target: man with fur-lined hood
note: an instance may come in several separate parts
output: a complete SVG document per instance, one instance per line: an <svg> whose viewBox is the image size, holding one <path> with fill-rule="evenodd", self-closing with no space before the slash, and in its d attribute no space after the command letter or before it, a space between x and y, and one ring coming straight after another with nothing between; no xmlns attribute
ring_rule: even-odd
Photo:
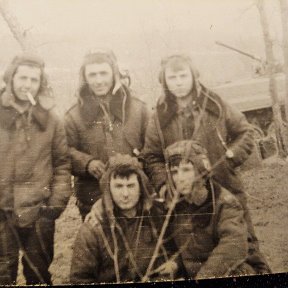
<svg viewBox="0 0 288 288"><path fill-rule="evenodd" d="M66 115L66 128L69 148L72 161L72 172L75 176L75 187L78 206L83 220L95 202L100 197L99 184L99 180L104 170L104 166L110 156L117 152L132 155L138 155L144 144L145 130L147 122L147 113L146 106L143 102L132 96L130 90L126 86L122 84L116 58L113 52L105 49L100 49L89 52L85 57L80 70L80 84L78 92L78 103L69 110Z"/></svg>
<svg viewBox="0 0 288 288"><path fill-rule="evenodd" d="M260 253L257 240L247 205L247 201L242 183L236 173L235 168L240 166L250 155L254 147L253 128L247 121L244 115L224 101L216 94L205 87L199 80L199 73L193 66L189 55L175 54L162 60L159 80L163 87L164 95L158 101L155 113L151 118L146 129L145 144L143 152L146 163L146 171L152 182L157 192L167 189L165 185L167 176L165 165L165 152L166 147L178 141L191 139L196 140L208 151L208 157L213 167L213 178L235 195L243 206L245 219L248 225L250 247L255 253L255 261L259 261L259 273L271 272Z"/></svg>
<svg viewBox="0 0 288 288"><path fill-rule="evenodd" d="M126 155L118 155L111 157L107 165L107 169L100 180L100 186L102 194L100 199L96 202L87 216L79 231L74 245L71 269L71 283L76 284L124 282L130 281L134 282L142 280L146 273L157 243L164 218L160 210L153 205L154 191L136 158ZM177 269L177 265L169 265L168 255L163 244L150 271L154 276L158 275L158 279L172 279ZM155 280L150 273L146 279Z"/></svg>
<svg viewBox="0 0 288 288"><path fill-rule="evenodd" d="M171 189L166 191L167 195L160 195L166 199L165 204L169 207L174 197L176 198L176 203L170 223L169 234L174 240L178 251L180 251L180 258L183 263L182 276L186 279L195 279L256 274L248 252L248 235L247 226L244 219L244 213L243 208L235 196L213 180L210 176L211 170L211 166L207 156L207 151L195 141L191 140L184 140L175 143L167 147L165 151L168 160L171 177L170 183L167 183Z"/></svg>
<svg viewBox="0 0 288 288"><path fill-rule="evenodd" d="M0 157L1 161L0 174L0 284L15 284L17 276L18 267L19 249L23 250L23 271L27 284L52 284L50 274L48 270L53 258L54 233L55 221L65 208L71 193L71 183L70 164L64 127L52 110L53 106L53 99L44 70L44 62L37 56L25 54L15 57L4 74L4 83L0 98Z"/></svg>

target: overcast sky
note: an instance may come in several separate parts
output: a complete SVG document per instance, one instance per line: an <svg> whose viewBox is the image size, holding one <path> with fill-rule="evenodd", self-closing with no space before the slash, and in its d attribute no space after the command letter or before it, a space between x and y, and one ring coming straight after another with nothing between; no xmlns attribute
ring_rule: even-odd
<svg viewBox="0 0 288 288"><path fill-rule="evenodd" d="M256 8L251 6L252 0L136 0L27 0L9 0L8 4L11 10L25 28L33 27L30 32L33 33L51 33L57 35L80 35L84 36L95 35L95 31L100 35L108 33L119 33L159 31L159 32L168 31L172 33L179 30L188 29L197 35L203 34L210 39L230 37L236 34L245 37L245 35L257 35L259 32L259 21ZM5 32L5 24L0 22L0 31ZM274 12L270 9L270 16L273 17Z"/></svg>
<svg viewBox="0 0 288 288"><path fill-rule="evenodd" d="M201 41L206 42L218 40L233 43L235 39L247 39L258 38L262 42L262 34L257 10L254 4L255 0L104 0L0 0L8 3L9 9L18 19L21 25L33 35L47 33L63 38L76 37L87 43L92 40L96 41L106 35L121 38L120 34L138 33L139 35L153 31L160 34L165 33L175 34L179 31L189 31L189 36L197 38ZM273 33L279 38L279 11L273 7L269 7L269 17ZM9 33L6 23L0 18L0 33ZM271 3L278 4L277 0L267 0Z"/></svg>
<svg viewBox="0 0 288 288"><path fill-rule="evenodd" d="M39 48L45 60L49 59L48 63L58 63L62 67L69 64L74 67L78 67L85 50L97 46L112 48L120 60L132 63L135 69L150 65L149 71L155 76L160 57L176 49L205 55L196 57L203 65L206 70L204 74L216 80L213 65L223 67L224 71L228 71L227 76L223 74L223 79L234 73L241 74L246 68L237 62L235 66L233 57L241 57L240 62L248 59L215 44L215 39L265 58L262 34L258 12L255 5L255 0L24 0L5 0L10 10L30 36L49 35L49 39L41 40L47 43ZM279 9L277 0L268 0L268 16L276 48L280 46L281 30ZM4 20L0 16L0 35L12 36ZM16 53L15 48L6 47L5 56L9 54L9 59ZM231 53L231 59L226 56L213 57L215 53ZM211 62L210 66L204 62Z"/></svg>

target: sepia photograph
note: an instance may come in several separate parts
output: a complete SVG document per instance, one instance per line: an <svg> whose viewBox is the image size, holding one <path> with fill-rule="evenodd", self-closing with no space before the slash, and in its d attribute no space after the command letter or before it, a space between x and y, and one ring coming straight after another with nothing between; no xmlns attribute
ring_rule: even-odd
<svg viewBox="0 0 288 288"><path fill-rule="evenodd" d="M47 285L166 283L208 279L236 279L247 276L265 276L288 272L288 193L288 62L288 0L25 0L0 0L0 262L0 286Z"/></svg>

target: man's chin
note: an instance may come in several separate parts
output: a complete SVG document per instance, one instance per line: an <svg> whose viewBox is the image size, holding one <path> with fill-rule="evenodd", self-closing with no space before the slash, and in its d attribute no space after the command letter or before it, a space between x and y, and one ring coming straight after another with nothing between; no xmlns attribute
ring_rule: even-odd
<svg viewBox="0 0 288 288"><path fill-rule="evenodd" d="M93 93L98 97L105 97L108 93L108 91L104 90L96 90L98 91L93 90Z"/></svg>
<svg viewBox="0 0 288 288"><path fill-rule="evenodd" d="M186 188L188 189L183 189L178 193L183 196L187 196L187 195L191 194L191 189L190 189Z"/></svg>

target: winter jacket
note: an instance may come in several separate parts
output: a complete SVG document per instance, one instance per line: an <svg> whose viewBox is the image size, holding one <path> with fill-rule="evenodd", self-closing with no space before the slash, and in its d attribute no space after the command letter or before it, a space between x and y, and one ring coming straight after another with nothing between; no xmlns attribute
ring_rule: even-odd
<svg viewBox="0 0 288 288"><path fill-rule="evenodd" d="M170 229L178 250L182 250L181 255L181 259L185 267L184 276L188 278L201 278L222 277L230 275L237 275L237 269L245 263L246 268L250 266L246 263L248 253L247 230L243 215L243 210L237 199L227 190L218 186L214 185L213 198L210 189L207 200L200 206L194 204L190 204L184 200L176 205L173 218ZM250 267L250 271L256 272Z"/></svg>
<svg viewBox="0 0 288 288"><path fill-rule="evenodd" d="M236 194L243 191L242 183L236 174L235 168L242 164L250 155L254 147L253 134L253 130L250 124L246 120L244 115L222 100L219 96L201 85L199 90L191 103L192 107L200 111L194 122L198 122L198 127L194 124L196 130L192 137L193 139L198 141L208 152L208 156L214 171L214 177L223 186L230 191ZM182 132L183 130L177 112L178 107L176 102L172 95L167 94L164 98L161 98L157 105L155 113L151 118L147 127L143 152L146 163L147 172L157 191L166 182L165 161L163 152L166 147L178 141L187 139ZM225 155L228 149L234 152L233 158L229 158Z"/></svg>
<svg viewBox="0 0 288 288"><path fill-rule="evenodd" d="M127 218L121 213L112 200L109 185L109 180L113 169L109 168L101 179L100 183L102 194L101 198L93 206L90 212L87 216L78 233L74 246L71 270L71 283L75 284L86 283L104 283L134 281L140 281L145 274L155 249L159 234L164 218L159 209L152 205L153 188L149 185L147 178L140 168L136 168L135 170L140 179L141 195L137 210L137 216L132 218ZM163 245L154 264L153 269L164 263L167 258L163 254ZM116 279L115 267L118 267L120 278ZM116 260L115 253L118 255Z"/></svg>
<svg viewBox="0 0 288 288"><path fill-rule="evenodd" d="M71 192L71 182L70 165L64 127L51 109L49 97L45 88L46 79L43 73L39 92L35 99L38 104L29 108L29 110L21 114L15 107L14 96L12 92L12 78L18 66L30 60L33 64L34 58L25 55L21 57L16 57L8 69L5 75L6 87L2 92L0 100L0 157L1 161L0 172L0 209L13 212L16 224L22 227L28 226L37 220L40 216L40 211L42 206L48 206L50 212L53 219L57 218L66 206Z"/></svg>
<svg viewBox="0 0 288 288"><path fill-rule="evenodd" d="M100 196L99 185L98 180L89 174L87 170L90 161L95 160L100 160L105 163L111 155L116 152L132 155L142 149L144 144L145 130L147 123L147 111L146 106L143 102L136 98L132 97L130 90L121 84L119 78L119 70L116 64L114 57L107 55L113 64L113 68L115 83L112 93L105 97L110 97L109 106L111 122L110 127L106 122L99 98L93 95L84 79L83 70L83 65L80 72L80 86L78 94L78 103L71 108L67 113L65 123L70 154L72 162L72 172L75 177L75 185L76 195L81 204L91 207Z"/></svg>

